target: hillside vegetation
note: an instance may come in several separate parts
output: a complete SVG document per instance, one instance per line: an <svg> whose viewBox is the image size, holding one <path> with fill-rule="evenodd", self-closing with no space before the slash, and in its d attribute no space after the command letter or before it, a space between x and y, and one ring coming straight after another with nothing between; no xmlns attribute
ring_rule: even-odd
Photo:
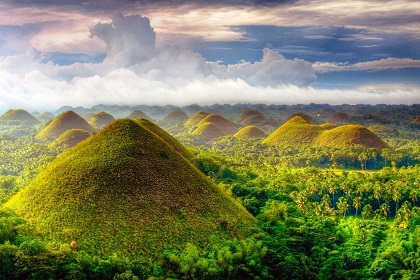
<svg viewBox="0 0 420 280"><path fill-rule="evenodd" d="M110 114L103 111L101 111L93 115L90 119L88 123L93 127L96 129L100 130L101 129L116 119L111 115Z"/></svg>
<svg viewBox="0 0 420 280"><path fill-rule="evenodd" d="M51 147L57 147L63 149L71 148L87 138L91 135L90 133L84 130L80 129L70 129L65 132L50 144Z"/></svg>
<svg viewBox="0 0 420 280"><path fill-rule="evenodd" d="M238 132L234 134L234 137L239 138L244 138L248 137L249 138L253 138L266 137L267 135L264 131L259 128L255 126L246 126L238 131Z"/></svg>
<svg viewBox="0 0 420 280"><path fill-rule="evenodd" d="M214 124L227 134L232 135L238 131L238 129L234 126L232 122L228 120L224 117L220 115L216 114L210 114L201 120L197 125L198 126L199 126L206 123L212 123Z"/></svg>
<svg viewBox="0 0 420 280"><path fill-rule="evenodd" d="M28 112L24 110L20 109L10 109L2 115L0 117L0 125L18 126L19 125L35 125L40 123L41 122Z"/></svg>
<svg viewBox="0 0 420 280"><path fill-rule="evenodd" d="M254 219L243 208L231 200L209 181L194 167L159 137L134 121L123 119L114 122L93 136L67 151L55 160L45 169L27 186L4 205L12 209L35 225L39 232L50 239L55 239L67 242L75 241L80 249L101 254L117 253L121 255L132 255L155 256L170 246L177 248L188 241L198 245L206 241L211 234L225 237L242 236L248 230Z"/></svg>

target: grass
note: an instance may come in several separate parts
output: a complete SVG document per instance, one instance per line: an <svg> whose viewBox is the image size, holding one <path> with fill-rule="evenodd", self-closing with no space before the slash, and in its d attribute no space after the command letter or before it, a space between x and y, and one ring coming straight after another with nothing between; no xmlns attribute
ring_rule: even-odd
<svg viewBox="0 0 420 280"><path fill-rule="evenodd" d="M208 122L200 125L192 132L193 135L197 135L204 139L204 140L209 141L216 138L227 135L228 134L221 129L216 125L216 124Z"/></svg>
<svg viewBox="0 0 420 280"><path fill-rule="evenodd" d="M167 125L174 125L178 123L182 123L188 120L189 117L183 110L179 109L174 109L164 117L162 121Z"/></svg>
<svg viewBox="0 0 420 280"><path fill-rule="evenodd" d="M69 110L62 113L54 119L36 135L36 139L44 141L49 140L54 140L58 138L62 134L68 130L73 129L81 129L91 133L95 132L95 129L90 125L80 116L74 112Z"/></svg>
<svg viewBox="0 0 420 280"><path fill-rule="evenodd" d="M198 111L200 112L197 112L191 116L189 118L184 124L184 126L190 127L194 127L195 126L202 120L207 116L210 115L207 113L202 111Z"/></svg>
<svg viewBox="0 0 420 280"><path fill-rule="evenodd" d="M239 205L215 186L187 160L176 152L168 143L145 127L153 127L150 122L123 119L115 121L96 134L65 152L55 160L28 185L8 201L5 205L24 217L37 228L40 233L51 239L66 242L76 241L80 249L102 254L114 253L127 256L138 255L153 257L158 255L169 246L180 248L187 242L198 244L205 243L210 235L216 234L221 237L240 237L247 234L253 221L252 216Z"/></svg>
<svg viewBox="0 0 420 280"><path fill-rule="evenodd" d="M65 132L50 144L51 147L57 147L61 149L65 149L70 148L74 146L80 142L84 140L90 136L90 133L84 130L80 129L70 129Z"/></svg>

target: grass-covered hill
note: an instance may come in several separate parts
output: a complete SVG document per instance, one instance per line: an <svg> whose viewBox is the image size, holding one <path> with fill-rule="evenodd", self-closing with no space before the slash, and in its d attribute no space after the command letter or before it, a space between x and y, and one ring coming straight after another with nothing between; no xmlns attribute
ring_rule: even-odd
<svg viewBox="0 0 420 280"><path fill-rule="evenodd" d="M326 130L329 130L337 127L337 125L330 123L323 123L325 124L321 124L320 127Z"/></svg>
<svg viewBox="0 0 420 280"><path fill-rule="evenodd" d="M196 126L200 126L206 123L212 123L214 124L227 134L231 135L235 134L238 130L231 121L220 115L216 114L210 114L201 120Z"/></svg>
<svg viewBox="0 0 420 280"><path fill-rule="evenodd" d="M60 135L68 130L73 129L81 129L86 131L92 133L96 130L92 126L88 124L86 120L74 112L69 110L62 113L55 118L45 127L36 135L36 138L43 141L47 140L51 141L57 139Z"/></svg>
<svg viewBox="0 0 420 280"><path fill-rule="evenodd" d="M372 148L381 149L389 147L384 141L370 130L365 127L358 125L352 124L350 125L345 125L341 126L325 131L315 140L314 145L319 146L326 146L340 148L345 148L353 144L363 146L366 148Z"/></svg>
<svg viewBox="0 0 420 280"><path fill-rule="evenodd" d="M312 123L300 116L296 116L281 126L264 140L263 143L284 146L324 146L340 148L345 148L355 144L369 148L383 149L389 146L379 137L374 133L365 127L358 125L346 125L335 127L331 124L317 125Z"/></svg>
<svg viewBox="0 0 420 280"><path fill-rule="evenodd" d="M68 130L62 134L55 140L51 143L51 147L56 147L64 149L73 147L90 136L91 134L88 132L84 130L80 129L72 129Z"/></svg>
<svg viewBox="0 0 420 280"><path fill-rule="evenodd" d="M0 117L0 125L14 126L25 125L36 125L40 123L40 121L28 112L22 109L10 109L2 115Z"/></svg>
<svg viewBox="0 0 420 280"><path fill-rule="evenodd" d="M187 160L175 151L166 142L137 122L127 119L121 119L115 121L97 133L65 152L55 160L24 188L7 202L4 206L12 209L32 223L41 235L66 242L75 241L79 249L85 250L101 254L117 254L121 256L138 255L153 257L161 253L167 247L181 248L187 241L197 245L206 243L211 234L223 237L245 236L254 220L251 215L214 185Z"/></svg>
<svg viewBox="0 0 420 280"><path fill-rule="evenodd" d="M292 114L285 120L288 121L296 117L300 117L304 119L309 122L314 122L313 118L309 115L305 113L301 112L297 112Z"/></svg>
<svg viewBox="0 0 420 280"><path fill-rule="evenodd" d="M143 112L144 111L138 110L134 110L134 111L130 113L130 114L126 117L130 119L134 119L141 118L146 119L150 121L154 121L153 118L152 118Z"/></svg>
<svg viewBox="0 0 420 280"><path fill-rule="evenodd" d="M234 134L234 137L239 138L255 138L266 137L267 135L264 131L259 128L255 126L246 126L238 131L238 132Z"/></svg>
<svg viewBox="0 0 420 280"><path fill-rule="evenodd" d="M116 119L110 114L106 112L102 111L101 111L97 113L87 122L93 127L96 129L100 130L101 129Z"/></svg>
<svg viewBox="0 0 420 280"><path fill-rule="evenodd" d="M192 133L192 135L195 135L200 137L206 141L210 141L214 139L219 137L229 135L221 129L216 125L214 123L208 122L209 123L204 123L197 127Z"/></svg>
<svg viewBox="0 0 420 280"><path fill-rule="evenodd" d="M189 116L182 110L178 108L175 108L170 112L162 119L162 123L168 126L172 126L179 123L183 123L188 120Z"/></svg>
<svg viewBox="0 0 420 280"><path fill-rule="evenodd" d="M200 111L195 113L188 118L184 124L184 126L188 127L192 127L195 126L202 120L209 115L209 113L202 111Z"/></svg>
<svg viewBox="0 0 420 280"><path fill-rule="evenodd" d="M263 142L263 143L275 145L286 146L298 146L311 145L315 142L313 141L325 130L317 125L312 123L303 117L301 116L296 116L291 119L282 125L267 137Z"/></svg>

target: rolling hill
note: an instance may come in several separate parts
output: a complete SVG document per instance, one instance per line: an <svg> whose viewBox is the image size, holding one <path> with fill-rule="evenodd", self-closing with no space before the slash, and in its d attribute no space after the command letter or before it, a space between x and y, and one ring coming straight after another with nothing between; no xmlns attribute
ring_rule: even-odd
<svg viewBox="0 0 420 280"><path fill-rule="evenodd" d="M174 109L165 116L162 120L163 123L168 126L172 126L179 123L183 123L188 120L189 116L182 110L177 108L175 109Z"/></svg>
<svg viewBox="0 0 420 280"><path fill-rule="evenodd" d="M190 116L188 120L186 120L185 124L184 122L184 126L191 127L198 125L199 122L209 115L209 113L201 111L199 111Z"/></svg>
<svg viewBox="0 0 420 280"><path fill-rule="evenodd" d="M150 121L154 121L153 118L152 118L143 112L143 111L140 110L136 110L134 111L127 116L127 118L132 119L141 118L146 119Z"/></svg>
<svg viewBox="0 0 420 280"><path fill-rule="evenodd" d="M53 147L56 147L64 149L70 148L76 145L87 138L91 135L90 133L84 130L80 129L71 129L66 131L50 144L52 148Z"/></svg>
<svg viewBox="0 0 420 280"><path fill-rule="evenodd" d="M246 126L255 126L264 125L268 123L269 123L269 119L266 118L262 113L257 110L253 109L248 109L244 111L241 114L235 121L240 124Z"/></svg>
<svg viewBox="0 0 420 280"><path fill-rule="evenodd" d="M68 130L73 129L81 129L87 131L88 133L92 133L96 130L92 126L87 123L86 120L74 112L69 110L62 113L55 118L35 136L37 139L42 141L49 140L51 141L57 139L60 135Z"/></svg>
<svg viewBox="0 0 420 280"><path fill-rule="evenodd" d="M168 143L140 123L127 119L115 121L94 135L65 152L55 160L31 182L5 204L34 225L39 233L53 240L68 242L75 241L80 249L101 254L116 254L124 256L139 255L152 258L161 254L164 249L169 247L180 248L187 242L199 245L206 242L211 235L217 235L223 238L245 236L254 220L251 215L214 185L187 160L173 149Z"/></svg>
<svg viewBox="0 0 420 280"><path fill-rule="evenodd" d="M219 137L229 135L221 129L216 125L213 123L204 123L196 128L192 133L192 135L196 135L199 136L206 141L210 141L214 139Z"/></svg>

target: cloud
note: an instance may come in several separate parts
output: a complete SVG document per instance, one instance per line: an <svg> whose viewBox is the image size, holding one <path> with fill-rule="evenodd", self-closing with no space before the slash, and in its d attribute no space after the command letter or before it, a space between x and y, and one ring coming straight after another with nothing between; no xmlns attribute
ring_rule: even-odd
<svg viewBox="0 0 420 280"><path fill-rule="evenodd" d="M391 58L393 57L379 60L363 62L355 63L356 64L342 63L318 62L313 64L315 71L319 73L333 72L342 71L376 71L393 69L410 68L420 68L420 60L418 60L407 58Z"/></svg>

